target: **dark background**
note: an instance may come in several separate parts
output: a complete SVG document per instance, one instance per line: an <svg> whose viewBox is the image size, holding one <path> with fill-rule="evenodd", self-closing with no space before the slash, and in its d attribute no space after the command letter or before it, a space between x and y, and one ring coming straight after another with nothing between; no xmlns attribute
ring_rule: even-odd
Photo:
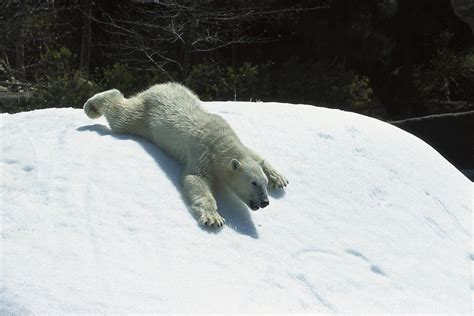
<svg viewBox="0 0 474 316"><path fill-rule="evenodd" d="M310 104L354 111L388 121L415 134L429 143L466 174L474 170L474 38L474 4L469 0L304 0L300 1L278 0L249 1L245 0L206 1L146 0L129 1L119 0L45 1L0 1L0 111L11 113L45 107L80 107L93 93L116 87L128 96L153 84L172 80L182 82L193 90L204 100L275 101Z"/></svg>

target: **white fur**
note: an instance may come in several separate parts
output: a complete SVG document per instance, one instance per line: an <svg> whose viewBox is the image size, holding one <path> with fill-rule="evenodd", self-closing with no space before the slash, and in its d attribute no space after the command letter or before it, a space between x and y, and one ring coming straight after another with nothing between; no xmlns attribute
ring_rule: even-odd
<svg viewBox="0 0 474 316"><path fill-rule="evenodd" d="M225 220L219 215L212 190L215 185L226 185L245 203L253 209L266 206L268 201L267 188L285 187L289 182L265 161L251 150L243 145L235 133L225 120L219 116L203 111L198 97L188 89L178 83L167 83L154 86L130 98L125 98L116 88L96 94L85 103L84 110L90 118L97 118L104 114L113 132L138 135L152 141L160 148L184 165L183 192L193 211L198 215L200 223L210 226L222 226Z"/></svg>

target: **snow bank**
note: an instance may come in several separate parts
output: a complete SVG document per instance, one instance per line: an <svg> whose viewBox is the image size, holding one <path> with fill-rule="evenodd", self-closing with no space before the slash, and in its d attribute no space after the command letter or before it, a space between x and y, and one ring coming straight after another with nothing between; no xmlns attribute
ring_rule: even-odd
<svg viewBox="0 0 474 316"><path fill-rule="evenodd" d="M0 312L67 313L254 312L376 312L471 313L474 284L471 274L474 257L472 250L472 183L432 148L417 138L383 122L351 113L308 106L271 103L248 103L217 102L204 104L207 109L226 118L246 144L256 149L288 177L290 184L286 191L273 192L269 207L253 213L223 191L218 198L219 208L228 225L216 231L200 227L183 202L180 192L180 166L147 141L134 137L112 134L103 120L91 121L78 109L52 109L1 116L1 145Z"/></svg>

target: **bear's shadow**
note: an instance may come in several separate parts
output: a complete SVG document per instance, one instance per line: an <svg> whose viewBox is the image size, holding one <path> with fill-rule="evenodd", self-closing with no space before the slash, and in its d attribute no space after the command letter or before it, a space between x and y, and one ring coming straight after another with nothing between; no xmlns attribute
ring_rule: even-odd
<svg viewBox="0 0 474 316"><path fill-rule="evenodd" d="M85 132L95 132L102 136L110 136L120 140L133 140L138 142L147 153L151 156L173 184L179 192L182 192L181 187L181 180L182 168L178 163L168 156L156 146L145 139L129 135L119 134L113 133L106 125L99 124L78 127L76 131ZM259 238L257 230L251 218L248 208L230 192L224 189L219 189L216 193L216 198L218 206L219 212L226 220L226 226L243 235L246 235L255 239ZM197 224L203 230L209 233L215 234L220 232L220 229L210 228ZM183 202L192 216L196 219L195 215L182 197Z"/></svg>

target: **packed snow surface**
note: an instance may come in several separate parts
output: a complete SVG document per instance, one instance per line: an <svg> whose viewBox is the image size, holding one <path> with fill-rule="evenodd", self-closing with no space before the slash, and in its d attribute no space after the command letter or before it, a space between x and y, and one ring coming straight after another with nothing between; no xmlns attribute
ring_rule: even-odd
<svg viewBox="0 0 474 316"><path fill-rule="evenodd" d="M383 122L353 113L308 106L273 103L214 102L204 104L205 108L224 117L234 128L245 144L255 149L290 180L288 189L272 192L269 207L253 213L225 191L218 194L218 207L228 223L221 230L200 227L183 200L180 191L180 166L149 142L139 138L111 133L104 118L94 122L78 109L52 109L1 116L1 145L0 312L51 313L268 312L360 312L471 313L474 284L471 274L474 257L472 250L472 183L432 148L417 138Z"/></svg>

